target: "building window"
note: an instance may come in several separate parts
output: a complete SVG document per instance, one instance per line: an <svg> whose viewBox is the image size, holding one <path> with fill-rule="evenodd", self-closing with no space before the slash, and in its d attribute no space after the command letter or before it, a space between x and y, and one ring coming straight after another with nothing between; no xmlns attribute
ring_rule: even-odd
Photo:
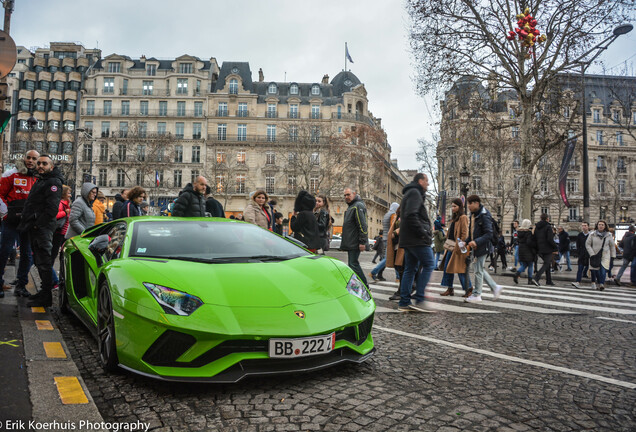
<svg viewBox="0 0 636 432"><path fill-rule="evenodd" d="M540 188L541 192L546 193L548 193L549 192L548 183L546 179L541 179L540 184Z"/></svg>
<svg viewBox="0 0 636 432"><path fill-rule="evenodd" d="M600 206L599 211L599 219L605 220L606 218L607 220L607 207L605 206Z"/></svg>
<svg viewBox="0 0 636 432"><path fill-rule="evenodd" d="M513 169L520 169L521 167L521 156L517 153L516 152L513 156L513 166L512 164Z"/></svg>
<svg viewBox="0 0 636 432"><path fill-rule="evenodd" d="M482 189L482 184L481 177L477 176L474 176L472 179L472 189L475 191L481 191Z"/></svg>
<svg viewBox="0 0 636 432"><path fill-rule="evenodd" d="M226 162L226 155L225 151L221 150L217 150L216 155L216 159L217 163L222 164Z"/></svg>
<svg viewBox="0 0 636 432"><path fill-rule="evenodd" d="M268 93L271 94L276 94L277 92L277 85L275 83L271 83L268 87Z"/></svg>
<svg viewBox="0 0 636 432"><path fill-rule="evenodd" d="M515 109L514 107L510 107L509 110L509 119L514 119L516 118L516 114Z"/></svg>
<svg viewBox="0 0 636 432"><path fill-rule="evenodd" d="M114 78L112 77L105 77L104 80L103 94L114 94Z"/></svg>
<svg viewBox="0 0 636 432"><path fill-rule="evenodd" d="M626 180L622 179L618 181L618 193L622 195L623 194L625 194L626 190Z"/></svg>
<svg viewBox="0 0 636 432"><path fill-rule="evenodd" d="M246 162L246 152L244 151L238 151L237 154L237 164L244 165Z"/></svg>
<svg viewBox="0 0 636 432"><path fill-rule="evenodd" d="M457 191L457 179L454 177L450 177L449 180L449 186L451 191Z"/></svg>
<svg viewBox="0 0 636 432"><path fill-rule="evenodd" d="M268 118L277 118L277 105L274 103L268 103L267 107L266 116Z"/></svg>
<svg viewBox="0 0 636 432"><path fill-rule="evenodd" d="M92 161L93 147L91 143L87 143L84 147L83 155L84 157L84 161Z"/></svg>
<svg viewBox="0 0 636 432"><path fill-rule="evenodd" d="M191 170L191 183L194 183L196 179L200 175L199 170Z"/></svg>
<svg viewBox="0 0 636 432"><path fill-rule="evenodd" d="M164 136L166 133L166 122L158 122L157 125L157 134L160 136Z"/></svg>
<svg viewBox="0 0 636 432"><path fill-rule="evenodd" d="M93 135L93 122L91 121L85 121L84 124L84 128L87 134L91 136Z"/></svg>
<svg viewBox="0 0 636 432"><path fill-rule="evenodd" d="M192 149L192 163L200 163L201 157L201 153L200 146L193 146Z"/></svg>
<svg viewBox="0 0 636 432"><path fill-rule="evenodd" d="M616 133L616 139L617 145L622 146L624 145L622 132L618 131Z"/></svg>
<svg viewBox="0 0 636 432"><path fill-rule="evenodd" d="M511 134L512 138L516 139L519 138L519 128L518 126L515 126L511 127Z"/></svg>
<svg viewBox="0 0 636 432"><path fill-rule="evenodd" d="M294 83L290 85L290 94L293 95L297 95L298 93L298 85Z"/></svg>
<svg viewBox="0 0 636 432"><path fill-rule="evenodd" d="M289 152L288 157L288 161L290 165L295 165L293 164L297 163L297 153L295 152Z"/></svg>
<svg viewBox="0 0 636 432"><path fill-rule="evenodd" d="M66 86L66 83L63 81L56 80L55 82L54 80L54 89L58 91L64 91Z"/></svg>
<svg viewBox="0 0 636 432"><path fill-rule="evenodd" d="M569 118L570 116L570 107L565 106L563 110L563 115L565 118Z"/></svg>
<svg viewBox="0 0 636 432"><path fill-rule="evenodd" d="M598 145L603 145L605 144L603 140L603 132L602 130L598 130L596 133L596 138Z"/></svg>
<svg viewBox="0 0 636 432"><path fill-rule="evenodd" d="M71 112L75 112L76 110L76 100L72 99L66 99L65 102L65 110Z"/></svg>
<svg viewBox="0 0 636 432"><path fill-rule="evenodd" d="M60 112L62 111L62 105L61 100L57 99L51 99L50 102L50 109L51 111Z"/></svg>
<svg viewBox="0 0 636 432"><path fill-rule="evenodd" d="M225 141L227 138L227 124L218 124L217 127L217 139L220 141Z"/></svg>
<svg viewBox="0 0 636 432"><path fill-rule="evenodd" d="M142 87L142 91L143 95L152 95L153 93L154 86L154 82L152 81L143 81Z"/></svg>
<svg viewBox="0 0 636 432"><path fill-rule="evenodd" d="M310 158L310 164L314 166L316 166L320 165L320 156L318 152L312 152Z"/></svg>
<svg viewBox="0 0 636 432"><path fill-rule="evenodd" d="M177 104L177 116L185 116L186 114L186 105L185 101L178 101Z"/></svg>
<svg viewBox="0 0 636 432"><path fill-rule="evenodd" d="M119 168L118 167L117 172L116 179L117 187L124 187L125 185L125 173L123 169Z"/></svg>
<svg viewBox="0 0 636 432"><path fill-rule="evenodd" d="M181 145L175 145L175 162L181 163L182 161L183 163L183 146Z"/></svg>
<svg viewBox="0 0 636 432"><path fill-rule="evenodd" d="M58 154L59 152L59 142L55 141L49 141L48 145L49 151L49 153L54 154Z"/></svg>
<svg viewBox="0 0 636 432"><path fill-rule="evenodd" d="M541 214L545 214L547 215L551 214L549 212L549 207L541 207Z"/></svg>
<svg viewBox="0 0 636 432"><path fill-rule="evenodd" d="M601 122L600 115L600 110L598 109L594 109L593 112L593 122L595 123L599 123Z"/></svg>
<svg viewBox="0 0 636 432"><path fill-rule="evenodd" d="M106 117L107 116L112 114L112 101L108 100L104 100L106 101L103 101L103 113Z"/></svg>
<svg viewBox="0 0 636 432"><path fill-rule="evenodd" d="M119 122L119 137L120 137L124 138L128 136L128 122Z"/></svg>
<svg viewBox="0 0 636 432"><path fill-rule="evenodd" d="M267 141L270 142L275 142L276 140L276 125L274 124L271 124L267 125Z"/></svg>
<svg viewBox="0 0 636 432"><path fill-rule="evenodd" d="M318 143L320 139L320 128L317 126L312 126L310 130L310 139L311 143Z"/></svg>
<svg viewBox="0 0 636 432"><path fill-rule="evenodd" d="M178 169L179 170L174 170L173 175L173 186L176 187L182 187L182 170Z"/></svg>
<svg viewBox="0 0 636 432"><path fill-rule="evenodd" d="M236 176L236 193L245 193L245 187L246 179L245 175L240 174Z"/></svg>
<svg viewBox="0 0 636 432"><path fill-rule="evenodd" d="M248 113L247 104L246 102L240 102L238 103L238 107L237 116L240 117L248 117Z"/></svg>
<svg viewBox="0 0 636 432"><path fill-rule="evenodd" d="M238 80L236 79L231 79L229 83L229 94L238 94Z"/></svg>
<svg viewBox="0 0 636 432"><path fill-rule="evenodd" d="M86 114L89 115L94 115L95 111L95 101L93 100L87 100Z"/></svg>
<svg viewBox="0 0 636 432"><path fill-rule="evenodd" d="M275 178L272 176L266 176L265 181L265 189L266 193L271 194L273 194L275 189Z"/></svg>
<svg viewBox="0 0 636 432"><path fill-rule="evenodd" d="M289 105L289 118L299 118L298 115L298 104L293 104Z"/></svg>
<svg viewBox="0 0 636 432"><path fill-rule="evenodd" d="M216 192L219 193L223 193L225 189L226 176L222 174L218 174L217 176L216 174Z"/></svg>
<svg viewBox="0 0 636 432"><path fill-rule="evenodd" d="M179 66L179 73L190 74L192 73L193 69L193 67L192 63L180 63Z"/></svg>
<svg viewBox="0 0 636 432"><path fill-rule="evenodd" d="M177 94L187 94L188 92L188 79L177 79Z"/></svg>
<svg viewBox="0 0 636 432"><path fill-rule="evenodd" d="M574 193L579 192L579 180L577 179L568 178L566 181L566 186L568 194L569 193Z"/></svg>
<svg viewBox="0 0 636 432"><path fill-rule="evenodd" d="M33 80L25 80L24 83L24 87L26 90L33 91L35 90L35 81Z"/></svg>
<svg viewBox="0 0 636 432"><path fill-rule="evenodd" d="M37 111L46 111L46 101L42 99L36 99L34 103L34 110Z"/></svg>
<svg viewBox="0 0 636 432"><path fill-rule="evenodd" d="M296 176L288 176L287 179L287 193L291 194L295 194L297 189L297 187Z"/></svg>
<svg viewBox="0 0 636 432"><path fill-rule="evenodd" d="M316 177L310 177L309 191L314 194L318 192L319 179Z"/></svg>
<svg viewBox="0 0 636 432"><path fill-rule="evenodd" d="M130 114L130 101L122 101L121 104L121 115L125 115L126 116Z"/></svg>
<svg viewBox="0 0 636 432"><path fill-rule="evenodd" d="M237 141L246 141L247 129L247 125L245 124L238 124L237 127Z"/></svg>
<svg viewBox="0 0 636 432"><path fill-rule="evenodd" d="M220 102L219 101L218 106L217 116L221 117L225 117L228 116L228 106L227 102Z"/></svg>
<svg viewBox="0 0 636 432"><path fill-rule="evenodd" d="M167 116L168 112L167 105L167 101L159 101L159 113L158 111L159 116Z"/></svg>
<svg viewBox="0 0 636 432"><path fill-rule="evenodd" d="M184 137L184 123L182 122L176 122L175 127L175 135L177 139L183 139Z"/></svg>
<svg viewBox="0 0 636 432"><path fill-rule="evenodd" d="M619 123L620 121L620 112L617 110L613 110L612 114L612 118L614 122Z"/></svg>
<svg viewBox="0 0 636 432"><path fill-rule="evenodd" d="M107 186L107 170L105 169L99 169L98 182L98 186L103 187Z"/></svg>
<svg viewBox="0 0 636 432"><path fill-rule="evenodd" d="M146 159L146 145L142 144L138 144L137 147L137 161L145 161Z"/></svg>
<svg viewBox="0 0 636 432"><path fill-rule="evenodd" d="M295 142L298 141L299 134L298 131L298 126L292 125L293 126L289 126L289 138L291 142Z"/></svg>
<svg viewBox="0 0 636 432"><path fill-rule="evenodd" d="M617 169L618 173L625 173L626 171L626 167L625 158L623 157L618 157L617 162Z"/></svg>
<svg viewBox="0 0 636 432"><path fill-rule="evenodd" d="M146 66L146 75L149 76L156 76L157 66L153 64L149 64L147 65Z"/></svg>
<svg viewBox="0 0 636 432"><path fill-rule="evenodd" d="M194 102L194 116L197 117L202 117L203 115L203 104L204 103L196 101L198 102Z"/></svg>
<svg viewBox="0 0 636 432"><path fill-rule="evenodd" d="M193 123L193 139L201 139L202 131L201 123Z"/></svg>
<svg viewBox="0 0 636 432"><path fill-rule="evenodd" d="M140 115L147 116L149 111L149 102L147 101L140 101Z"/></svg>
<svg viewBox="0 0 636 432"><path fill-rule="evenodd" d="M119 161L124 161L126 160L127 148L126 144L119 144L118 147L118 155Z"/></svg>
<svg viewBox="0 0 636 432"><path fill-rule="evenodd" d="M147 122L139 122L138 125L138 134L140 138L146 138L147 134Z"/></svg>
<svg viewBox="0 0 636 432"><path fill-rule="evenodd" d="M597 192L600 193L605 193L605 180L603 179L598 179L597 182Z"/></svg>
<svg viewBox="0 0 636 432"><path fill-rule="evenodd" d="M109 62L108 65L108 72L111 73L120 73L121 69L121 63L119 62Z"/></svg>
<svg viewBox="0 0 636 432"><path fill-rule="evenodd" d="M311 94L316 96L320 95L320 86L318 85L313 85L311 89Z"/></svg>
<svg viewBox="0 0 636 432"><path fill-rule="evenodd" d="M110 122L102 122L101 125L101 137L109 137L110 135Z"/></svg>
<svg viewBox="0 0 636 432"><path fill-rule="evenodd" d="M108 159L108 144L106 143L101 143L100 146L100 150L99 161L104 162L106 162Z"/></svg>
<svg viewBox="0 0 636 432"><path fill-rule="evenodd" d="M320 105L313 104L311 107L311 118L313 119L317 119L321 118L320 115Z"/></svg>
<svg viewBox="0 0 636 432"><path fill-rule="evenodd" d="M605 157L603 156L598 156L597 159L597 171L600 172L605 172L606 170Z"/></svg>
<svg viewBox="0 0 636 432"><path fill-rule="evenodd" d="M569 221L577 221L579 217L578 212L578 208L577 206L573 206L569 208Z"/></svg>
<svg viewBox="0 0 636 432"><path fill-rule="evenodd" d="M269 152L266 152L266 164L269 165L274 165L275 163L275 153L271 151L267 151Z"/></svg>

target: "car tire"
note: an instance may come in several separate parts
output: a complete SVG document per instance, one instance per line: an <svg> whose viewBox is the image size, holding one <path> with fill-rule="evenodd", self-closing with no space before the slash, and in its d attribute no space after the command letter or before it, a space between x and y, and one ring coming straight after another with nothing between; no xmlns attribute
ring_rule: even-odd
<svg viewBox="0 0 636 432"><path fill-rule="evenodd" d="M60 313L66 315L70 313L70 307L68 301L68 296L66 290L65 281L61 280L59 284L58 293L58 308Z"/></svg>
<svg viewBox="0 0 636 432"><path fill-rule="evenodd" d="M109 287L106 282L101 282L99 292L97 306L97 337L99 358L103 369L108 372L113 372L118 370L118 359L116 347L116 341L113 310L112 305L112 299Z"/></svg>

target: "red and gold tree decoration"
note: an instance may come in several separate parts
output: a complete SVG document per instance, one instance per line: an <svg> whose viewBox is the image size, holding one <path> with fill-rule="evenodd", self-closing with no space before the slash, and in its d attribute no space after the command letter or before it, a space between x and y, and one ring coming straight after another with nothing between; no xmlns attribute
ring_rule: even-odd
<svg viewBox="0 0 636 432"><path fill-rule="evenodd" d="M526 8L523 13L516 15L517 20L517 27L513 30L509 31L507 38L508 40L512 41L518 38L522 46L527 49L526 58L529 58L535 54L534 49L535 44L545 42L547 38L544 34L543 36L536 27L537 21L531 14L529 8Z"/></svg>

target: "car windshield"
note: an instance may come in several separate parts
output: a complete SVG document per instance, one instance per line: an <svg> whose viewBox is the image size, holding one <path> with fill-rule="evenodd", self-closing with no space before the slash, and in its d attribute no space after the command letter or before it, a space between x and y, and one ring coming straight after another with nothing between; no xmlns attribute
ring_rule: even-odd
<svg viewBox="0 0 636 432"><path fill-rule="evenodd" d="M257 261L279 261L309 255L307 251L276 235L252 224L236 222L231 222L166 220L168 221L157 221L137 222L133 224L133 233L129 257L150 257L214 263L223 263Z"/></svg>

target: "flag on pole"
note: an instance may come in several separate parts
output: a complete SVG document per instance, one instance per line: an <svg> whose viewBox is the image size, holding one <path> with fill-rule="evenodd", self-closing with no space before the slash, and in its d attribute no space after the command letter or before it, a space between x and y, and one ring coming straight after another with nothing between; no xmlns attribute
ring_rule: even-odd
<svg viewBox="0 0 636 432"><path fill-rule="evenodd" d="M345 54L346 58L349 62L354 63L354 62L351 57L348 50L347 43L345 43Z"/></svg>
<svg viewBox="0 0 636 432"><path fill-rule="evenodd" d="M160 176L158 170L156 170L156 171L155 179L156 183L157 188L160 184Z"/></svg>

